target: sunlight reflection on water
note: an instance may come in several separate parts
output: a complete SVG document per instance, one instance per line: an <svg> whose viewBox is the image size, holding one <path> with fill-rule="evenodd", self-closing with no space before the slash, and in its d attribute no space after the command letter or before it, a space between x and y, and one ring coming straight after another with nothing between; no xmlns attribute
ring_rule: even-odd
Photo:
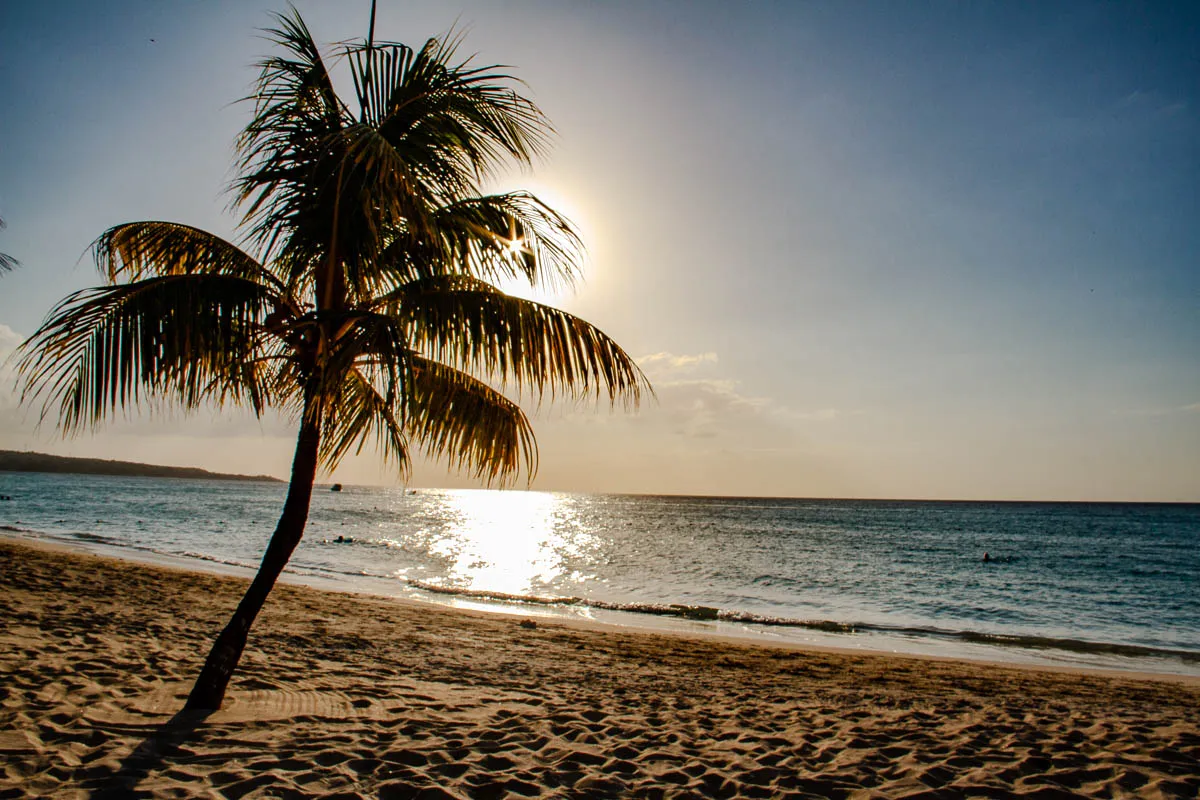
<svg viewBox="0 0 1200 800"><path fill-rule="evenodd" d="M1200 548L1200 505L954 503L607 496L518 491L350 488L314 494L308 532L289 565L289 574L331 588L428 599L422 586L455 592L587 598L592 608L679 604L715 607L730 614L847 623L869 633L845 641L909 651L1000 658L1035 658L1041 661L1200 674L1193 656L1129 657L1051 647L1046 652L1011 643L999 648L966 641L962 634L1078 641L1200 653ZM260 561L286 488L278 484L0 472L0 492L15 499L0 505L0 526L16 535L55 539L124 554L158 554L253 570ZM775 626L765 635L808 640L810 629ZM978 554L991 551L995 563L981 564ZM572 605L571 615L589 613L584 606Z"/></svg>
<svg viewBox="0 0 1200 800"><path fill-rule="evenodd" d="M486 589L514 594L536 593L557 582L562 576L568 562L578 556L595 538L579 529L574 503L566 496L546 492L464 490L440 493L432 512L445 522L428 546L430 553L445 559L448 565L446 582L455 586L472 589Z"/></svg>

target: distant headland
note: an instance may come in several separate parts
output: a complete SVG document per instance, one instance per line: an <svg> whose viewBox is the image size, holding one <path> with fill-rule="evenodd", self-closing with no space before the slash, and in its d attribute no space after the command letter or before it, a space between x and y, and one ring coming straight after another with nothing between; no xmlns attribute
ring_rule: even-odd
<svg viewBox="0 0 1200 800"><path fill-rule="evenodd" d="M280 479L267 475L254 476L214 473L200 468L165 466L123 461L55 456L41 453L0 450L0 471L9 471L103 475L211 480L262 481L281 483Z"/></svg>

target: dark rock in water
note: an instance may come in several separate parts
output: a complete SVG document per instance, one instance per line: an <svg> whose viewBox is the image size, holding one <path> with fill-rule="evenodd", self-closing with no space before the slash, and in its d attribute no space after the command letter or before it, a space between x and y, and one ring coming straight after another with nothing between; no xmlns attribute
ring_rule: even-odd
<svg viewBox="0 0 1200 800"><path fill-rule="evenodd" d="M330 490L334 492L342 492L343 488L342 484L336 483L331 486Z"/></svg>
<svg viewBox="0 0 1200 800"><path fill-rule="evenodd" d="M719 609L714 607L698 606L679 604L671 604L670 608L680 616L690 619L705 620L717 620Z"/></svg>
<svg viewBox="0 0 1200 800"><path fill-rule="evenodd" d="M526 629L536 629L537 625L535 621L530 619L526 619L519 623L520 627Z"/></svg>

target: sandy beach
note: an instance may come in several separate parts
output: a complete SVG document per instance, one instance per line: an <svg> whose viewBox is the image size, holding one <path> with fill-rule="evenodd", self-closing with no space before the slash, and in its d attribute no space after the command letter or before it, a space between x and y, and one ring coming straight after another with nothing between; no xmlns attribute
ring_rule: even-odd
<svg viewBox="0 0 1200 800"><path fill-rule="evenodd" d="M592 628L479 613L280 585L258 621L224 709L203 720L174 717L210 642L242 591L242 580L138 564L0 539L0 594L4 623L0 633L0 797L320 797L359 798L628 797L1108 797L1195 798L1200 791L1200 683L1194 679L1043 670L953 661L765 647L712 639Z"/></svg>

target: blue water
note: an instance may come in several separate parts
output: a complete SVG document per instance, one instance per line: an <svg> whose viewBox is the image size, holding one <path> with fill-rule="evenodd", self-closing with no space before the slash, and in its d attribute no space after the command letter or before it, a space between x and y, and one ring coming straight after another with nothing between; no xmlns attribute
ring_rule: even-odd
<svg viewBox="0 0 1200 800"><path fill-rule="evenodd" d="M1200 675L1200 505L911 502L612 496L512 491L438 491L348 487L340 493L317 489L306 537L290 562L292 578L340 588L510 610L846 647ZM137 557L183 557L202 567L255 567L284 500L283 484L13 473L0 473L0 527L13 534L71 542ZM698 610L671 606L714 608L716 621L695 621Z"/></svg>

